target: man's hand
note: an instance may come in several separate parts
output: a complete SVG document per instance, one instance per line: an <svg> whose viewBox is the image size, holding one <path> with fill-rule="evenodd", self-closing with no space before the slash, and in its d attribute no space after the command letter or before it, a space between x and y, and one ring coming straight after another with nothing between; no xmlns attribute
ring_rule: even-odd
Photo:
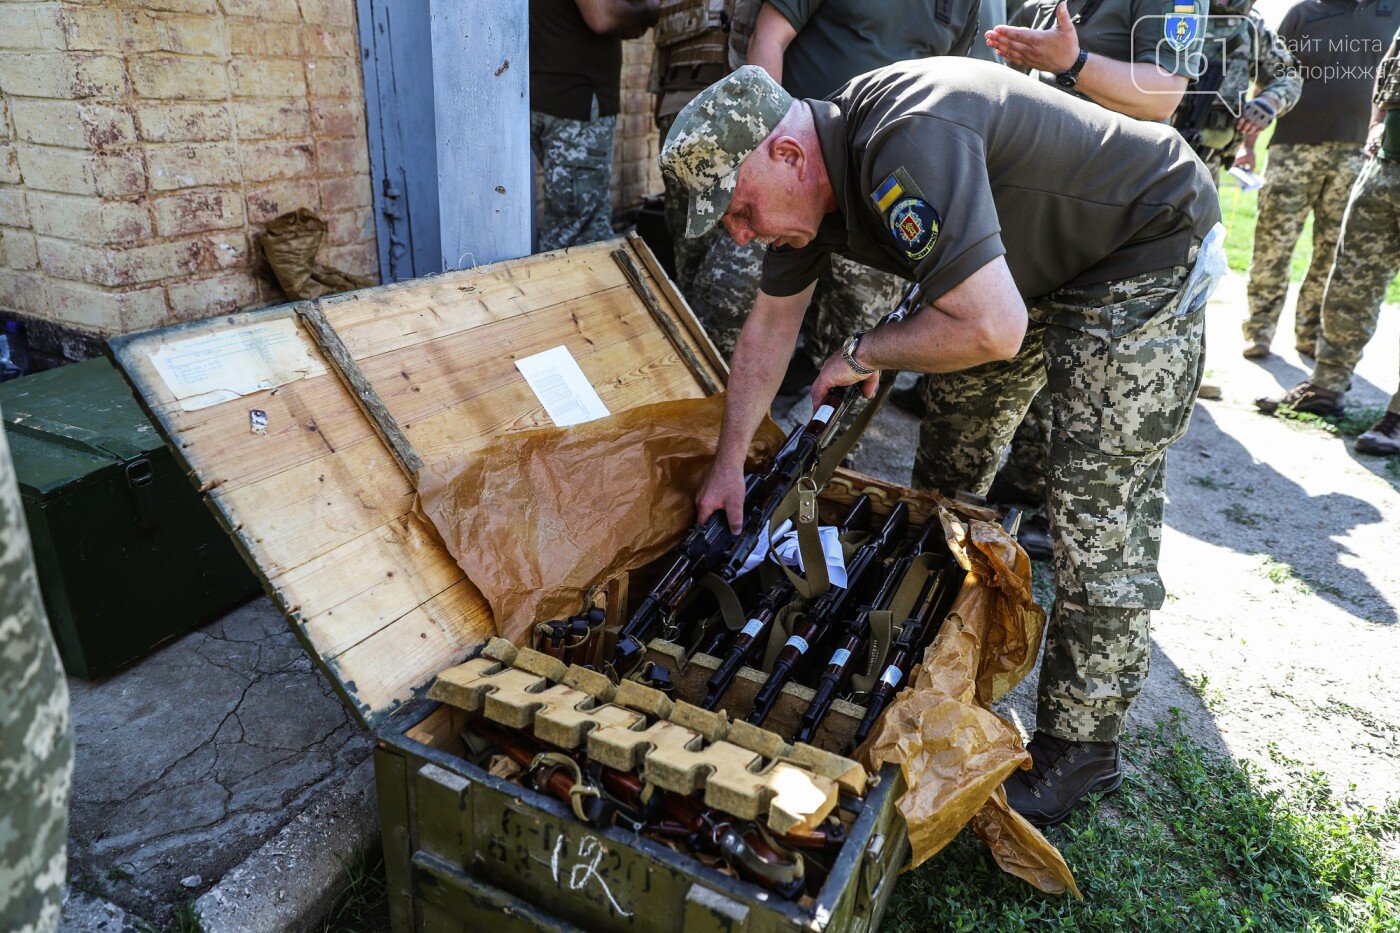
<svg viewBox="0 0 1400 933"><path fill-rule="evenodd" d="M697 494L697 524L705 522L715 511L724 510L730 530L737 535L742 531L745 493L745 480L742 470L725 469L715 462Z"/></svg>
<svg viewBox="0 0 1400 933"><path fill-rule="evenodd" d="M1068 71L1077 61L1080 49L1076 28L1067 9L1067 3L1061 1L1056 8L1054 25L1047 29L1035 29L999 25L985 34L987 44L1012 66L1058 74Z"/></svg>
<svg viewBox="0 0 1400 933"><path fill-rule="evenodd" d="M1236 124L1237 128L1244 133L1252 132L1256 134L1262 131L1272 124L1278 113L1278 104L1269 94L1262 94L1245 103Z"/></svg>
<svg viewBox="0 0 1400 933"><path fill-rule="evenodd" d="M1252 147L1242 146L1232 161L1231 167L1239 168L1243 170L1253 172L1256 164L1256 156Z"/></svg>
<svg viewBox="0 0 1400 933"><path fill-rule="evenodd" d="M814 411L819 407L829 392L843 386L863 383L862 392L866 398L872 398L878 387L881 373L877 371L865 377L855 372L846 362L842 353L838 351L830 356L825 362L811 389L811 398Z"/></svg>
<svg viewBox="0 0 1400 933"><path fill-rule="evenodd" d="M1374 158L1379 153L1385 134L1385 124L1383 122L1374 124L1370 127L1363 151L1368 159Z"/></svg>

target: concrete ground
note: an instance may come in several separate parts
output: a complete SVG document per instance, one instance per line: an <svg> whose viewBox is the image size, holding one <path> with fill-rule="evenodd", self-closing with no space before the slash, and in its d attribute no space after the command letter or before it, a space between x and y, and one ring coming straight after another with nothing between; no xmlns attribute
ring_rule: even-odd
<svg viewBox="0 0 1400 933"><path fill-rule="evenodd" d="M266 598L259 598L166 645L128 669L97 683L69 679L77 747L69 838L70 890L86 897L71 898L64 925L68 929L107 929L82 910L94 902L111 901L158 929L174 923L178 914L286 828L313 803L347 787L347 780L366 759L373 744L298 643L280 612ZM350 849L335 854L350 860L361 842L335 837ZM367 767L358 784L370 786ZM374 815L371 793L364 809ZM322 826L335 823L335 814L328 814Z"/></svg>
<svg viewBox="0 0 1400 933"><path fill-rule="evenodd" d="M1307 374L1285 339L1262 365L1239 358L1244 279L1230 276L1208 314L1208 378L1222 386L1222 399L1198 404L1189 433L1170 455L1162 568L1171 596L1154 618L1152 673L1131 720L1142 725L1181 709L1196 740L1285 776L1300 767L1325 771L1346 800L1377 805L1400 789L1400 664L1390 663L1400 652L1400 574L1391 531L1400 523L1400 464L1354 454L1351 443L1319 429L1256 414L1251 399L1286 388ZM70 836L70 893L63 928L107 931L175 927L182 909L197 907L211 930L281 929L325 905L306 901L307 877L336 878L342 861L375 835L368 736L356 725L267 599L258 599L171 643L136 665L98 684L70 681L78 746ZM862 444L860 468L892 480L907 483L918 422L893 408L881 413ZM1392 306L1363 361L1349 404L1383 407L1400 371L1400 320ZM1034 674L1001 708L1028 731L1034 724Z"/></svg>

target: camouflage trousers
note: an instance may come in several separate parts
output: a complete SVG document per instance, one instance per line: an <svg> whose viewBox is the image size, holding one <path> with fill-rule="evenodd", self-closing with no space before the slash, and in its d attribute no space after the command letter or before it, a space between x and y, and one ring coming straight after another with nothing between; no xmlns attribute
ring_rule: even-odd
<svg viewBox="0 0 1400 933"><path fill-rule="evenodd" d="M801 330L807 354L817 367L855 332L868 328L896 306L907 284L901 278L832 254L830 267L819 279ZM693 308L715 344L726 357L730 357L745 319L752 309L758 292L764 248L753 243L743 248L725 233L719 234L707 254L695 282Z"/></svg>
<svg viewBox="0 0 1400 933"><path fill-rule="evenodd" d="M1295 313L1295 344L1315 344L1320 332L1323 295L1350 190L1364 161L1359 144L1348 142L1270 146L1266 171L1267 181L1258 196L1258 212L1248 286L1249 315L1242 327L1246 341L1272 342L1286 297L1290 277L1291 255L1310 211L1314 216L1312 258L1298 297Z"/></svg>
<svg viewBox="0 0 1400 933"><path fill-rule="evenodd" d="M530 114L531 147L543 170L543 210L537 248L542 252L594 242L614 236L611 221L611 169L617 116L599 117L596 97L591 120L584 121L561 118L535 111Z"/></svg>
<svg viewBox="0 0 1400 933"><path fill-rule="evenodd" d="M1183 287L1191 268L1181 266L1110 283L1064 289L1030 303L1030 324L1021 351L1012 359L922 380L929 412L922 425L914 469L916 487L986 492L1004 448L1042 386L1050 414L1048 502L1057 584L1039 687L1037 727L1068 740L1114 741L1130 705L1147 678L1149 612L1160 607L1165 593L1157 569L1164 499L1165 451L1185 432L1203 368L1204 300L1183 309Z"/></svg>
<svg viewBox="0 0 1400 933"><path fill-rule="evenodd" d="M1322 339L1318 345L1316 366L1310 382L1341 392L1346 390L1364 349L1376 331L1381 304L1388 286L1400 269L1400 162L1375 157L1364 166L1352 191L1326 291L1322 323ZM1390 401L1389 411L1400 412L1400 391Z"/></svg>
<svg viewBox="0 0 1400 933"><path fill-rule="evenodd" d="M717 226L700 237L690 238L686 236L688 192L680 182L668 174L663 172L665 223L672 242L676 276L676 284L691 306L695 308L695 281L708 252L718 236L727 236L722 226ZM660 116L656 122L663 141L674 122L675 114Z"/></svg>
<svg viewBox="0 0 1400 933"><path fill-rule="evenodd" d="M74 753L66 683L43 609L22 508L4 432L0 430L0 929L10 933L57 930L66 872L67 813Z"/></svg>

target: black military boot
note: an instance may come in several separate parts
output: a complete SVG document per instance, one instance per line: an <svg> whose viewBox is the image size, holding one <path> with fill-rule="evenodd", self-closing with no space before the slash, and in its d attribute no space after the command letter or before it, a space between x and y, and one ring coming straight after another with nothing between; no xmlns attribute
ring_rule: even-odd
<svg viewBox="0 0 1400 933"><path fill-rule="evenodd" d="M1040 827L1054 826L1066 820L1088 794L1112 792L1120 786L1122 779L1117 742L1075 742L1065 740L1038 730L1027 747L1032 757L1032 768L1013 772L1004 783L1009 805L1034 825Z"/></svg>

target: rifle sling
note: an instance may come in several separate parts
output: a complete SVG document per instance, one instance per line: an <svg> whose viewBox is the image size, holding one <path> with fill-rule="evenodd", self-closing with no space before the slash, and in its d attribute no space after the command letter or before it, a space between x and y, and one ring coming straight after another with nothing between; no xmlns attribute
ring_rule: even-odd
<svg viewBox="0 0 1400 933"><path fill-rule="evenodd" d="M708 573L697 581L699 585L713 595L718 605L724 624L729 631L734 632L743 628L748 618L741 603L732 586L714 573Z"/></svg>
<svg viewBox="0 0 1400 933"><path fill-rule="evenodd" d="M862 435L894 386L896 373L890 372L870 402L851 420L847 428L824 449L812 470L799 480L782 500L770 520L768 532L771 540L774 530L789 518L793 518L806 578L786 566L781 567L802 599L811 599L827 591L830 583L817 529L816 494L826 486L837 468Z"/></svg>

